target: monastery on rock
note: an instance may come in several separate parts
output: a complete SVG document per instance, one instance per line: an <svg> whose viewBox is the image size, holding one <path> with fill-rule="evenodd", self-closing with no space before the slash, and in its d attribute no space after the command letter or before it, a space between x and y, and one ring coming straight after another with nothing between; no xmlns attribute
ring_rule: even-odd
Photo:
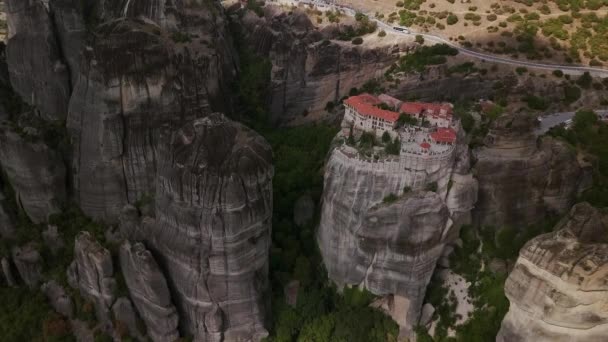
<svg viewBox="0 0 608 342"><path fill-rule="evenodd" d="M411 154L432 156L445 154L451 152L456 142L459 122L453 118L453 105L445 103L404 102L385 94L376 97L365 93L360 95L350 97L344 101L345 113L342 125L344 137L351 134L351 130L356 133L367 132L373 133L379 138L386 132L394 139L398 137L401 143L401 155ZM419 123L412 125L398 123L401 115L411 116L408 121L413 123L414 119Z"/></svg>

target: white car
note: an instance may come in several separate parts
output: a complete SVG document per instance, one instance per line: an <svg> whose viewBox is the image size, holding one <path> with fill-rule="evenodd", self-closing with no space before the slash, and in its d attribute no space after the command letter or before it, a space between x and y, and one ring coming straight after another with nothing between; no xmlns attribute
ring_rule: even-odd
<svg viewBox="0 0 608 342"><path fill-rule="evenodd" d="M392 28L396 31L407 33L410 33L410 30L406 28L395 26Z"/></svg>

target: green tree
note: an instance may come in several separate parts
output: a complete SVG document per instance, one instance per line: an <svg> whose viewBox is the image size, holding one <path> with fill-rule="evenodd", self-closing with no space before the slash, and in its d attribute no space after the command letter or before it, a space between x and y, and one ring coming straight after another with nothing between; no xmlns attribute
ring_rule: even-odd
<svg viewBox="0 0 608 342"><path fill-rule="evenodd" d="M578 86L574 85L565 85L564 88L564 102L568 103L569 104L575 102L580 98L582 94L581 90Z"/></svg>
<svg viewBox="0 0 608 342"><path fill-rule="evenodd" d="M392 139L391 138L390 134L386 131L385 131L382 136L381 138L383 143L386 144L386 143L390 143Z"/></svg>
<svg viewBox="0 0 608 342"><path fill-rule="evenodd" d="M585 72L584 74L580 76L576 82L579 86L585 89L589 89L591 87L593 80L593 79L589 73L590 72Z"/></svg>

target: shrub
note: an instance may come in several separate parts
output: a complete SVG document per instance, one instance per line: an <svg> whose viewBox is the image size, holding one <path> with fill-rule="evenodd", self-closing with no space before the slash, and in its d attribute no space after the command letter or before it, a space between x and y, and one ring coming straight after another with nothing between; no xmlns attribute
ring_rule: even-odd
<svg viewBox="0 0 608 342"><path fill-rule="evenodd" d="M177 43L186 43L191 42L191 39L189 35L188 34L177 31L173 33L171 37L174 42Z"/></svg>
<svg viewBox="0 0 608 342"><path fill-rule="evenodd" d="M535 110L545 110L549 108L549 104L546 100L531 94L524 97L523 101L527 103L528 107Z"/></svg>
<svg viewBox="0 0 608 342"><path fill-rule="evenodd" d="M560 78L564 76L564 73L560 70L554 70L553 73L554 76Z"/></svg>
<svg viewBox="0 0 608 342"><path fill-rule="evenodd" d="M351 43L355 45L361 45L363 43L363 39L361 37L357 37L353 39L352 39Z"/></svg>
<svg viewBox="0 0 608 342"><path fill-rule="evenodd" d="M359 146L365 148L370 148L374 146L375 144L375 136L372 134L368 132L363 132L359 140Z"/></svg>
<svg viewBox="0 0 608 342"><path fill-rule="evenodd" d="M516 69L516 73L519 75L523 75L523 74L528 72L528 69L525 67L517 67Z"/></svg>
<svg viewBox="0 0 608 342"><path fill-rule="evenodd" d="M585 72L584 74L580 76L576 82L579 86L585 89L589 89L591 87L593 80L589 72Z"/></svg>
<svg viewBox="0 0 608 342"><path fill-rule="evenodd" d="M574 85L566 85L564 88L564 102L568 104L575 102L580 98L582 93L580 88L578 86Z"/></svg>
<svg viewBox="0 0 608 342"><path fill-rule="evenodd" d="M399 155L400 153L401 145L400 141L398 137L397 136L393 142L386 145L385 150L386 153L392 155Z"/></svg>
<svg viewBox="0 0 608 342"><path fill-rule="evenodd" d="M480 19L482 18L478 15L474 13L468 12L470 13L466 13L464 17L465 20L476 21L482 20Z"/></svg>
<svg viewBox="0 0 608 342"><path fill-rule="evenodd" d="M380 30L382 31L379 31L378 36L381 37L385 37L387 35L385 31L384 30Z"/></svg>
<svg viewBox="0 0 608 342"><path fill-rule="evenodd" d="M490 14L487 16L487 20L489 21L493 21L497 20L497 15L495 14Z"/></svg>
<svg viewBox="0 0 608 342"><path fill-rule="evenodd" d="M392 193L391 193L383 198L383 203L388 204L396 202L398 200L398 196Z"/></svg>
<svg viewBox="0 0 608 342"><path fill-rule="evenodd" d="M384 144L391 142L391 138L390 134L386 131L385 131L382 136L381 138L383 143L386 143Z"/></svg>
<svg viewBox="0 0 608 342"><path fill-rule="evenodd" d="M415 39L416 43L420 44L424 44L425 41L423 36L421 35L416 35Z"/></svg>
<svg viewBox="0 0 608 342"><path fill-rule="evenodd" d="M446 20L446 23L449 25L453 25L457 23L459 21L457 16L454 14L449 14Z"/></svg>
<svg viewBox="0 0 608 342"><path fill-rule="evenodd" d="M427 184L425 188L426 191L437 192L438 188L438 184L436 182L432 182L432 183Z"/></svg>

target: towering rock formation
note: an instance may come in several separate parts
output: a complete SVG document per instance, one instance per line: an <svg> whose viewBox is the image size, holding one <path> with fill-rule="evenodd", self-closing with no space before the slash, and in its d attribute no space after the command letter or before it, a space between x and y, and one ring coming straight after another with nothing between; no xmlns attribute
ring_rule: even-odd
<svg viewBox="0 0 608 342"><path fill-rule="evenodd" d="M475 164L474 172L479 182L479 200L474 213L474 219L477 224L500 227L505 225L520 226L529 224L542 219L548 213L564 213L572 204L582 184L584 171L579 165L575 152L562 142L545 136L539 140L534 136L534 118L524 114L505 115L496 120L485 142L485 146L474 151Z"/></svg>
<svg viewBox="0 0 608 342"><path fill-rule="evenodd" d="M62 49L57 39L53 22L46 3L40 0L7 0L6 6L9 30L7 57L11 82L15 90L26 102L36 107L45 118L52 120L58 120L65 119L68 111L68 104L70 96L70 73L62 57Z"/></svg>
<svg viewBox="0 0 608 342"><path fill-rule="evenodd" d="M349 285L362 285L376 295L394 295L400 312L393 315L402 328L402 333L408 334L418 322L426 288L445 245L454 240L458 233L458 225L453 225L452 216L460 223L466 223L476 199L476 181L470 176L468 151L460 136L454 152L441 158L418 164L413 161L406 168L400 165L411 161L403 161L397 166L389 161L365 161L358 157L355 150L351 155L347 146L337 147L332 152L326 167L323 201L318 237L319 246L330 278L340 286ZM423 191L427 184L436 183L437 192ZM395 201L384 201L391 194L399 196ZM411 192L406 187L411 187L412 183L417 184Z"/></svg>
<svg viewBox="0 0 608 342"><path fill-rule="evenodd" d="M164 146L158 177L156 200L156 222L147 228L147 243L159 258L159 262L166 273L180 317L180 326L197 340L216 341L258 340L266 335L265 318L269 303L268 262L272 208L272 157L270 147L259 135L219 114L213 114L185 126L173 135L172 143Z"/></svg>
<svg viewBox="0 0 608 342"><path fill-rule="evenodd" d="M303 114L319 119L315 114L324 112L327 102L336 102L348 94L351 88L358 88L371 79L383 75L384 71L398 59L398 54L407 48L404 44L388 38L372 48L357 47L349 42L331 41L339 36L341 29L337 26L331 26L322 31L315 28L306 14L301 10L297 9L288 13L274 6L268 5L264 8L265 14L262 19L253 12L248 12L242 19L246 42L257 54L269 59L272 64L270 99L270 110L273 121L280 123L297 122L304 119Z"/></svg>
<svg viewBox="0 0 608 342"><path fill-rule="evenodd" d="M497 337L497 342L537 341L542 342L596 342L605 341L608 334L608 284L606 280L608 272L608 211L596 209L585 202L574 206L567 217L556 226L554 232L536 237L525 245L520 252L520 256L505 285L505 292L510 302L510 307Z"/></svg>
<svg viewBox="0 0 608 342"><path fill-rule="evenodd" d="M114 269L111 253L97 242L89 232L83 231L76 238L74 249L74 261L68 272L68 278L71 286L77 288L84 297L94 301L98 320L99 319L106 324L110 321L110 309L115 299L116 281L114 277Z"/></svg>
<svg viewBox="0 0 608 342"><path fill-rule="evenodd" d="M69 108L68 127L73 138L76 196L84 212L94 217L115 221L124 205L155 193L154 181L159 157L157 153L161 130L172 130L181 127L186 122L209 113L214 109L224 109L230 105L225 94L235 71L231 41L226 33L226 26L219 5L213 2L179 3L155 1L131 1L113 11L109 2L105 2L93 12L105 19L127 15L127 20L108 21L96 27L96 40L85 51ZM165 21L171 17L171 26Z"/></svg>

